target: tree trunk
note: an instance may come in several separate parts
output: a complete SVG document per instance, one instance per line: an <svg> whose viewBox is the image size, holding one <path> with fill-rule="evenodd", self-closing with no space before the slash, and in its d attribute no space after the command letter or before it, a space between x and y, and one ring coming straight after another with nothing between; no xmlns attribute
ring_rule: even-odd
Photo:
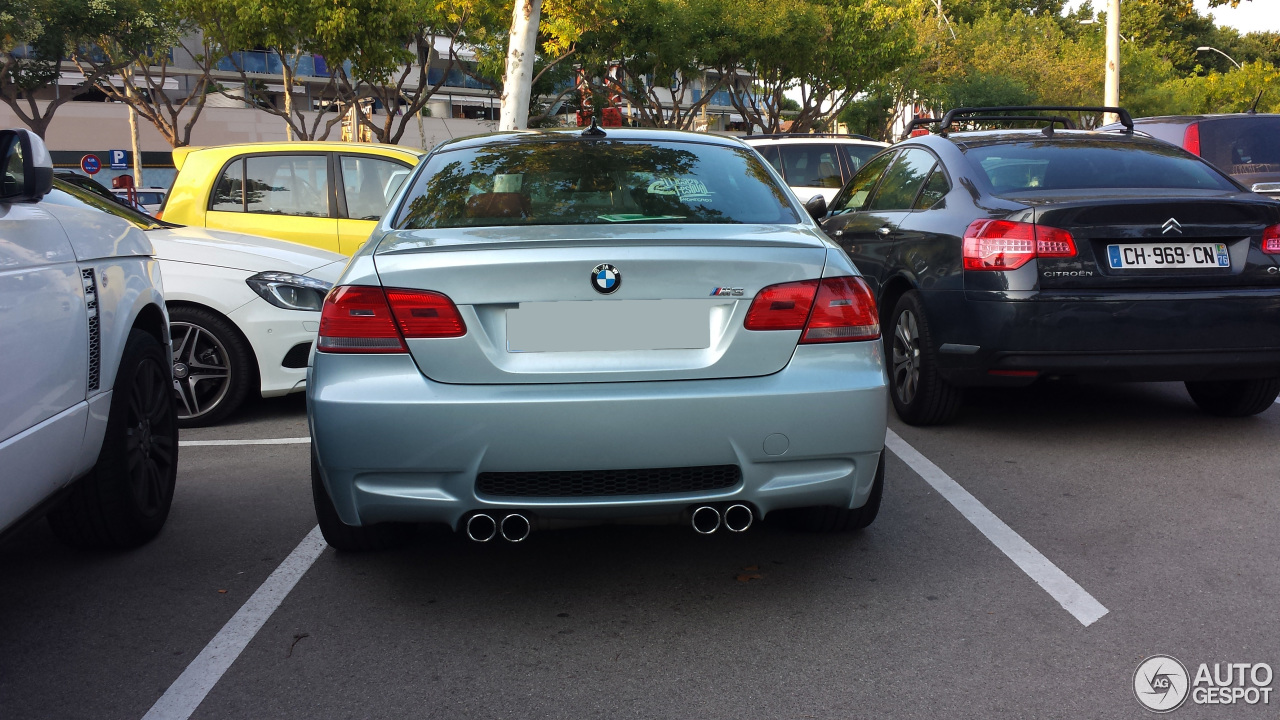
<svg viewBox="0 0 1280 720"><path fill-rule="evenodd" d="M287 60L282 55L282 72L284 84L284 109L286 117L286 138L290 142L294 140L293 126L293 101L292 96L293 74Z"/></svg>
<svg viewBox="0 0 1280 720"><path fill-rule="evenodd" d="M140 151L138 117L137 110L130 104L129 111L129 117L131 134L134 181L136 187L144 187L141 155Z"/></svg>
<svg viewBox="0 0 1280 720"><path fill-rule="evenodd" d="M509 47L500 108L500 130L518 130L527 128L533 71L540 17L541 0L515 0L512 23L509 38Z"/></svg>

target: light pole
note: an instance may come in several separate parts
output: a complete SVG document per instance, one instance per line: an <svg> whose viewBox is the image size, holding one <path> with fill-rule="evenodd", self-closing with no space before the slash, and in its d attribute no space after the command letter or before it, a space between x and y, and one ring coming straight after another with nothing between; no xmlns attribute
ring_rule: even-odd
<svg viewBox="0 0 1280 720"><path fill-rule="evenodd" d="M1243 69L1240 63L1239 63L1226 53L1216 48L1208 46L1202 46L1197 48L1197 52L1208 51L1216 52L1230 61L1238 69Z"/></svg>

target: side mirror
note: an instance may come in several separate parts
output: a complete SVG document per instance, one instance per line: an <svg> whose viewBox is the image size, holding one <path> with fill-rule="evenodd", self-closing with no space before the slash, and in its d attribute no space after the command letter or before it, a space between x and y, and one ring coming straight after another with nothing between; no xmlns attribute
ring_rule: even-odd
<svg viewBox="0 0 1280 720"><path fill-rule="evenodd" d="M4 174L0 178L0 202L36 202L52 189L53 167L51 156L42 140L36 135L25 129L0 130L0 168Z"/></svg>
<svg viewBox="0 0 1280 720"><path fill-rule="evenodd" d="M827 215L827 204L823 195L813 195L809 200L805 202L804 206L809 215L815 220L819 220Z"/></svg>

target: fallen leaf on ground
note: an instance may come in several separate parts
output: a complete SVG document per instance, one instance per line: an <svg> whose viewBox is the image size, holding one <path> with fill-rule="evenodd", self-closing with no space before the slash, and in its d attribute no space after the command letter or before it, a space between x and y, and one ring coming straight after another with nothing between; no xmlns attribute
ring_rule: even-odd
<svg viewBox="0 0 1280 720"><path fill-rule="evenodd" d="M759 573L743 573L736 576L737 581L742 582L748 582L752 580L756 580L763 579L763 574Z"/></svg>
<svg viewBox="0 0 1280 720"><path fill-rule="evenodd" d="M756 565L752 565L744 568L744 571L751 572L758 571L760 566Z"/></svg>
<svg viewBox="0 0 1280 720"><path fill-rule="evenodd" d="M219 589L217 592L221 594L224 594L228 592L226 589Z"/></svg>

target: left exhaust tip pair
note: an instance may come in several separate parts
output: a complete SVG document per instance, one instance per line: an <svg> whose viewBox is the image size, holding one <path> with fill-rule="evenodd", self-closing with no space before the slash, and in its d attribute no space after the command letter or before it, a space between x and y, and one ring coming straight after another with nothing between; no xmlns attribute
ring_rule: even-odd
<svg viewBox="0 0 1280 720"><path fill-rule="evenodd" d="M753 509L747 505L738 503L729 505L722 511L715 506L707 505L696 507L691 514L691 525L697 533L705 535L713 534L722 527L731 532L738 533L746 531L754 522L755 517Z"/></svg>

